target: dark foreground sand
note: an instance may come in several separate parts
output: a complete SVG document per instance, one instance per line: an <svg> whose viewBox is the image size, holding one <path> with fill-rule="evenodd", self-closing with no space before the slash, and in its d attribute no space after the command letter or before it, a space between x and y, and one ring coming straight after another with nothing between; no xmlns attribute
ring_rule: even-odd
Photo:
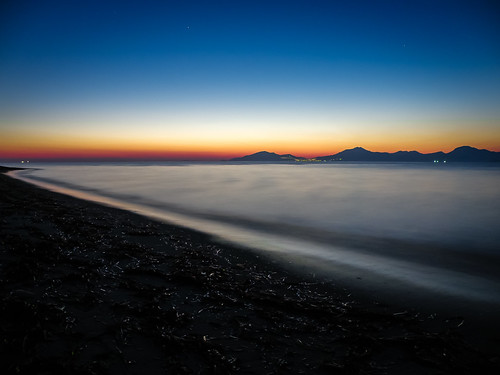
<svg viewBox="0 0 500 375"><path fill-rule="evenodd" d="M394 313L395 309L351 301L346 290L298 275L248 251L218 244L203 234L150 220L132 213L106 207L43 190L0 174L0 361L2 373L77 374L227 374L442 374L499 373L499 358L489 352L472 347L462 332L460 318L445 318L411 312Z"/></svg>

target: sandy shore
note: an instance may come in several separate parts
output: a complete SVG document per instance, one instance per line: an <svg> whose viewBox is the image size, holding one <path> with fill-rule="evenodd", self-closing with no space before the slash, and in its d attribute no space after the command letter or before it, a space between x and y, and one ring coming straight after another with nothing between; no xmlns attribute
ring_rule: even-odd
<svg viewBox="0 0 500 375"><path fill-rule="evenodd" d="M46 191L0 174L0 359L4 373L131 374L224 374L228 373L251 374L440 374L497 373L500 368L499 357L471 345L463 331L461 319L398 310L395 306L384 307L374 303L352 301L347 290L296 273L251 252L219 244L201 233L153 221L137 215Z"/></svg>

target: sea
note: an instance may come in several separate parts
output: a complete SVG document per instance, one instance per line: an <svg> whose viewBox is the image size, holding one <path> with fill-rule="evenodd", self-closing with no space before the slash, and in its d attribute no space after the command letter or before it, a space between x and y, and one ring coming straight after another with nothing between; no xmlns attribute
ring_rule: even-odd
<svg viewBox="0 0 500 375"><path fill-rule="evenodd" d="M220 162L214 163L164 162L160 163L101 163L29 164L30 169L14 173L16 177L52 190L132 211L163 221L209 233L219 240L270 256L312 274L329 274L334 278L346 278L376 290L407 290L417 294L460 298L467 301L500 304L500 163L297 163L283 164Z"/></svg>

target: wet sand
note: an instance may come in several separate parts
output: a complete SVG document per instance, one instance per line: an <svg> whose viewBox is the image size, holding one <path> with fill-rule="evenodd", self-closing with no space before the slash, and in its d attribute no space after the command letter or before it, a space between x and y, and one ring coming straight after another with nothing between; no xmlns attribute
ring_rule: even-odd
<svg viewBox="0 0 500 375"><path fill-rule="evenodd" d="M245 249L223 245L198 232L154 221L129 212L111 208L47 191L0 174L0 362L5 373L138 374L279 374L435 374L498 373L500 362L494 351L474 346L463 329L464 324L459 315L447 316L404 310L374 302L353 300L348 290L304 275Z"/></svg>

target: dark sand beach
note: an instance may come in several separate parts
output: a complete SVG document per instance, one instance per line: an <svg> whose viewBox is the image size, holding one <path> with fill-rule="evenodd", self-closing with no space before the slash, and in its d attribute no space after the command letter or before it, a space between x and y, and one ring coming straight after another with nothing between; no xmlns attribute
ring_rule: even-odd
<svg viewBox="0 0 500 375"><path fill-rule="evenodd" d="M469 341L460 318L403 310L373 302L352 300L348 290L298 273L251 251L221 244L198 232L154 221L135 214L43 190L3 174L9 170L3 167L0 171L0 357L2 373L73 374L431 374L497 374L500 369L499 359L495 351L477 347Z"/></svg>

